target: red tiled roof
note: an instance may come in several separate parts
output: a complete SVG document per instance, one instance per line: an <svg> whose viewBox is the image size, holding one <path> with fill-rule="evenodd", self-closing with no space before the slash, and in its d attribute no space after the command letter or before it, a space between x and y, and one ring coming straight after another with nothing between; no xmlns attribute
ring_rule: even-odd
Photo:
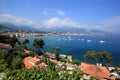
<svg viewBox="0 0 120 80"><path fill-rule="evenodd" d="M0 48L7 49L11 48L10 47L10 45L9 44L1 43L0 44Z"/></svg>
<svg viewBox="0 0 120 80"><path fill-rule="evenodd" d="M42 62L36 66L38 66L38 67L42 68L42 67L46 65L44 64L46 63Z"/></svg>
<svg viewBox="0 0 120 80"><path fill-rule="evenodd" d="M36 58L32 58L28 60L33 63L40 61L40 59Z"/></svg>
<svg viewBox="0 0 120 80"><path fill-rule="evenodd" d="M28 56L30 57L26 57L24 60L24 63L25 67L29 69L30 68L34 66L28 62L32 57Z"/></svg>
<svg viewBox="0 0 120 80"><path fill-rule="evenodd" d="M24 63L25 67L29 69L33 67L33 66L37 67L41 67L40 68L46 64L43 62L36 64L33 65L32 63L36 63L36 62L40 61L40 59L29 56L24 59ZM30 64L30 62L31 62L31 63Z"/></svg>
<svg viewBox="0 0 120 80"><path fill-rule="evenodd" d="M95 79L101 80L106 79L115 80L115 77L111 75L111 74L107 69L105 66L99 66L91 64L83 63L82 61L80 68L84 73L91 75L91 76L97 78Z"/></svg>

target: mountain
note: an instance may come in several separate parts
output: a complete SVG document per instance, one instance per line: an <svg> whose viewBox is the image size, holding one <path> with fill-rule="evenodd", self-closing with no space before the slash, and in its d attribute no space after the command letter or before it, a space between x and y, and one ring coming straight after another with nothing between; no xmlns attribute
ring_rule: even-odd
<svg viewBox="0 0 120 80"><path fill-rule="evenodd" d="M0 31L12 31L12 29L7 27L3 25L0 25Z"/></svg>
<svg viewBox="0 0 120 80"><path fill-rule="evenodd" d="M31 31L38 30L32 27L33 26L22 25L20 26L9 23L2 23L0 24L14 30L22 30L27 31Z"/></svg>
<svg viewBox="0 0 120 80"><path fill-rule="evenodd" d="M31 32L39 31L46 32L51 32L64 33L70 32L71 33L76 33L89 34L107 34L109 33L104 31L98 30L88 30L83 28L71 27L66 26L62 27L56 27L58 26L49 28L45 27L42 27L38 29L37 29L32 26L23 25L19 26L11 23L1 23L0 25L2 26L0 27L2 31L2 29L6 30L4 29L9 30L21 30Z"/></svg>
<svg viewBox="0 0 120 80"><path fill-rule="evenodd" d="M87 30L83 28L78 28L72 27L68 27L64 26L66 27L57 27L47 28L43 27L42 30L45 31L49 31L62 33L70 32L73 33L83 33L87 32Z"/></svg>
<svg viewBox="0 0 120 80"><path fill-rule="evenodd" d="M65 33L69 32L72 33L76 33L89 34L108 34L108 32L99 30L88 30L84 28L70 27L68 27L64 26L66 27L61 27L47 28L42 28L43 31L49 31L61 33Z"/></svg>

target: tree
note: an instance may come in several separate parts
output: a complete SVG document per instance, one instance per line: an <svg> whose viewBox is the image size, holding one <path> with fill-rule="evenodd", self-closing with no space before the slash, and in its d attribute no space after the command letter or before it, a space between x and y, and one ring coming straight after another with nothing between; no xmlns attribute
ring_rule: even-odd
<svg viewBox="0 0 120 80"><path fill-rule="evenodd" d="M39 68L35 68L29 69L23 68L19 70L6 70L4 75L2 79L3 80L25 80L23 79L30 80L80 80L80 78L82 78L84 73L83 72L79 70L75 70L69 71L68 70L62 71L52 70L49 65L48 67L40 69Z"/></svg>
<svg viewBox="0 0 120 80"><path fill-rule="evenodd" d="M29 40L27 39L25 39L22 43L26 45L27 44L29 43Z"/></svg>
<svg viewBox="0 0 120 80"><path fill-rule="evenodd" d="M7 51L4 49L0 49L0 59L4 59L5 60L7 56Z"/></svg>
<svg viewBox="0 0 120 80"><path fill-rule="evenodd" d="M60 47L52 47L52 49L54 52L54 54L59 53L60 49L61 51Z"/></svg>
<svg viewBox="0 0 120 80"><path fill-rule="evenodd" d="M91 60L95 62L97 61L96 54L96 52L94 51L87 51L85 55L84 56L85 59L87 59Z"/></svg>
<svg viewBox="0 0 120 80"><path fill-rule="evenodd" d="M11 68L14 69L20 69L22 65L23 61L22 62L23 59L19 56L15 56L17 57L13 58L11 65Z"/></svg>
<svg viewBox="0 0 120 80"><path fill-rule="evenodd" d="M2 72L7 68L7 64L4 59L0 59L0 72Z"/></svg>
<svg viewBox="0 0 120 80"><path fill-rule="evenodd" d="M108 52L104 51L105 52L98 52L98 61L101 63L107 65L105 66L110 66L112 61L112 57Z"/></svg>
<svg viewBox="0 0 120 80"><path fill-rule="evenodd" d="M43 54L42 53L40 49L41 48L43 48L44 44L44 40L40 39L34 39L33 46L35 46L36 49L37 47L37 53Z"/></svg>
<svg viewBox="0 0 120 80"><path fill-rule="evenodd" d="M56 60L60 61L58 60L60 60L59 53L57 53L55 54Z"/></svg>
<svg viewBox="0 0 120 80"><path fill-rule="evenodd" d="M95 63L99 63L103 64L107 66L111 65L112 60L112 56L107 52L103 51L105 52L97 52L93 51L90 51L86 52L86 54L84 56L85 59L91 60L95 62Z"/></svg>
<svg viewBox="0 0 120 80"><path fill-rule="evenodd" d="M19 40L18 39L18 38L13 37L12 39L11 37L8 39L6 39L6 43L10 44L13 48L14 47L16 43L21 44Z"/></svg>

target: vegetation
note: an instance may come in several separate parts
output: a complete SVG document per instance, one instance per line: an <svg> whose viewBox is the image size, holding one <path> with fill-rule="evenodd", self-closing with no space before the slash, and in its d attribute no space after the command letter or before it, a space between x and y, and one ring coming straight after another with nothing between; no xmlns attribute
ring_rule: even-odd
<svg viewBox="0 0 120 80"><path fill-rule="evenodd" d="M0 72L3 72L7 67L7 63L3 60L5 59L0 59Z"/></svg>
<svg viewBox="0 0 120 80"><path fill-rule="evenodd" d="M7 51L4 49L0 49L0 59L1 59L5 60L7 56Z"/></svg>
<svg viewBox="0 0 120 80"><path fill-rule="evenodd" d="M79 65L80 63L80 61L78 60L73 60L72 63L73 64Z"/></svg>
<svg viewBox="0 0 120 80"><path fill-rule="evenodd" d="M21 64L23 63L22 59L23 60L20 56L15 56L17 57L13 58L11 65L11 68L14 69L19 69L23 66Z"/></svg>
<svg viewBox="0 0 120 80"><path fill-rule="evenodd" d="M97 52L93 51L90 51L86 52L86 54L84 56L85 59L88 59L94 61L95 63L99 63L103 64L107 66L110 66L112 61L112 59L111 55L107 52Z"/></svg>
<svg viewBox="0 0 120 80"><path fill-rule="evenodd" d="M59 51L61 50L60 47L52 47L53 52L56 56L56 60L60 61L58 60L60 60L59 55Z"/></svg>
<svg viewBox="0 0 120 80"><path fill-rule="evenodd" d="M54 52L54 54L59 53L60 49L61 51L60 47L52 47L52 49Z"/></svg>
<svg viewBox="0 0 120 80"><path fill-rule="evenodd" d="M35 48L37 48L36 54L39 55L43 54L40 49L41 48L43 48L44 44L44 40L40 39L34 39L33 46L35 46Z"/></svg>
<svg viewBox="0 0 120 80"><path fill-rule="evenodd" d="M29 40L27 39L25 39L22 43L26 45L27 44L29 43Z"/></svg>
<svg viewBox="0 0 120 80"><path fill-rule="evenodd" d="M47 67L45 68L40 69L38 68L39 69L33 68L29 70L25 68L23 68L20 70L7 70L5 71L6 75L5 73L6 76L3 77L3 80L25 80L23 79L30 80L78 80L82 77L83 73L83 72L75 70L71 71L72 74L70 74L70 71L59 71L55 70L57 71L50 69L52 68Z"/></svg>

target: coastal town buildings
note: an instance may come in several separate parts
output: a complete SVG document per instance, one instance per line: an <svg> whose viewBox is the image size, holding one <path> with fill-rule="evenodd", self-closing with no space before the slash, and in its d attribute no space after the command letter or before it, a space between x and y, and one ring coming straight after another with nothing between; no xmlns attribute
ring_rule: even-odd
<svg viewBox="0 0 120 80"><path fill-rule="evenodd" d="M25 67L29 69L33 67L40 68L45 67L43 66L48 66L43 62L42 61L42 60L38 58L29 56L24 59L24 63Z"/></svg>
<svg viewBox="0 0 120 80"><path fill-rule="evenodd" d="M27 33L29 32L16 32L12 31L14 32L4 32L0 34L3 35L9 35L11 37L18 37L22 38L27 37L32 37L45 36L54 36L58 34L50 32L43 33L39 33L31 32Z"/></svg>

